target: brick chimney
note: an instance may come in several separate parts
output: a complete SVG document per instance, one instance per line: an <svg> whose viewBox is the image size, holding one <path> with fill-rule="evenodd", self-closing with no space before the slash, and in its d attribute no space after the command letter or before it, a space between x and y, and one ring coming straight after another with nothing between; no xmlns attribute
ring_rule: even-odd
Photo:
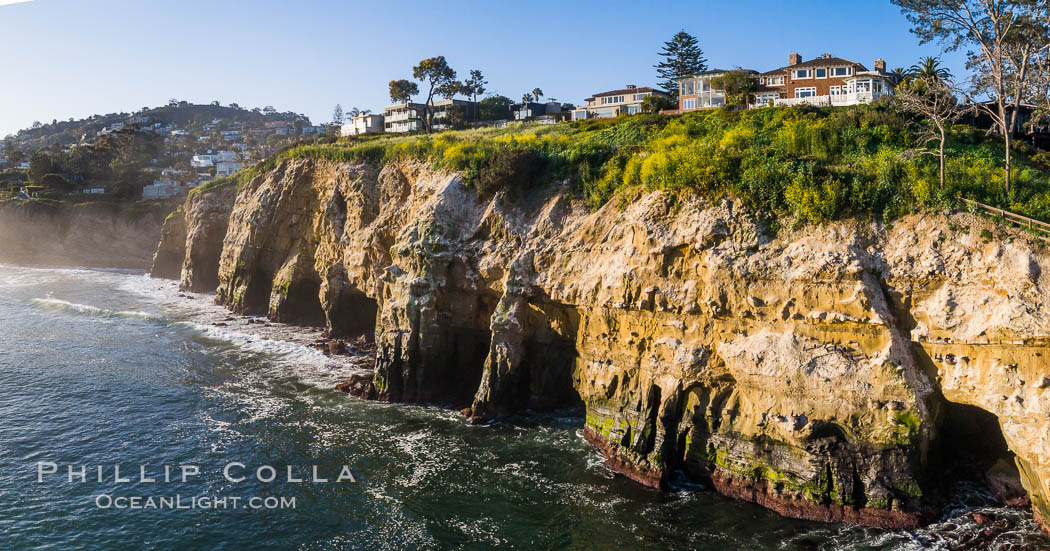
<svg viewBox="0 0 1050 551"><path fill-rule="evenodd" d="M880 72L886 72L886 62L881 59L875 59L873 66L875 71Z"/></svg>
<svg viewBox="0 0 1050 551"><path fill-rule="evenodd" d="M790 53L789 56L789 66L793 66L798 64L801 63L801 56L797 53Z"/></svg>
<svg viewBox="0 0 1050 551"><path fill-rule="evenodd" d="M632 84L627 84L626 87L626 89L635 89L636 87L636 85Z"/></svg>

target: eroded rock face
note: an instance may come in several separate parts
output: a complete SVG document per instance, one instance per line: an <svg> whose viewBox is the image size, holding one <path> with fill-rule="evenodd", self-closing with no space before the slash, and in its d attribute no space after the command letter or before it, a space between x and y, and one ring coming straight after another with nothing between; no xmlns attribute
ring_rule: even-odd
<svg viewBox="0 0 1050 551"><path fill-rule="evenodd" d="M153 259L153 263L150 272L150 277L164 279L180 279L187 248L186 237L186 217L181 205L165 219L161 234L160 241Z"/></svg>
<svg viewBox="0 0 1050 551"><path fill-rule="evenodd" d="M328 325L334 335L373 334L378 354L371 387L355 380L359 393L393 401L439 401L465 407L477 422L521 408L586 407L585 433L619 471L642 483L660 487L674 468L708 480L720 491L795 517L897 527L914 526L931 514L939 464L955 445L940 436L948 402L973 405L997 416L1035 511L1046 519L1050 472L1050 397L1047 256L1023 241L983 243L971 216L906 218L889 229L878 224L842 223L774 235L749 212L730 202L714 205L693 197L650 192L622 209L614 202L593 213L573 201L568 189L555 185L517 202L501 197L484 201L456 177L413 162L376 166L288 160L238 191L218 265L219 299L236 311L266 313L275 320Z"/></svg>
<svg viewBox="0 0 1050 551"><path fill-rule="evenodd" d="M185 212L185 236L186 242L183 262L179 276L181 290L195 292L207 292L214 291L218 285L218 267L237 190L231 186L195 193L188 197L183 208Z"/></svg>
<svg viewBox="0 0 1050 551"><path fill-rule="evenodd" d="M231 186L220 188L194 192L166 219L151 271L151 277L180 280L180 290L195 292L213 292L218 284L218 266L237 190Z"/></svg>

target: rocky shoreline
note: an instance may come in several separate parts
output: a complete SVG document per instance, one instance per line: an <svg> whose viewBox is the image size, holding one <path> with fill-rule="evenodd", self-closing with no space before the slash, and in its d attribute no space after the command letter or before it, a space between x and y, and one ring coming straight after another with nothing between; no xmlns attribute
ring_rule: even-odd
<svg viewBox="0 0 1050 551"><path fill-rule="evenodd" d="M1001 475L1023 486L1038 520L1046 518L1050 479L1050 378L1043 359L1050 353L1050 255L1025 239L967 214L906 217L889 226L854 221L773 233L764 218L731 201L713 205L689 195L650 192L621 207L612 203L594 212L583 207L566 186L552 185L523 198L482 198L453 175L414 161L374 165L290 159L244 185L196 193L167 223L156 258L155 276L179 275L183 289L202 289L214 282L218 301L237 314L263 315L278 322L327 327L329 339L374 338L375 362L371 375L356 375L339 389L366 398L398 402L447 402L481 423L513 411L584 405L586 438L606 456L611 468L647 486L661 487L676 468L707 482L723 494L761 504L785 516L893 528L918 526L934 515L943 466L955 455L972 452L982 462L1016 465ZM972 442L995 436L1003 446L969 450Z"/></svg>

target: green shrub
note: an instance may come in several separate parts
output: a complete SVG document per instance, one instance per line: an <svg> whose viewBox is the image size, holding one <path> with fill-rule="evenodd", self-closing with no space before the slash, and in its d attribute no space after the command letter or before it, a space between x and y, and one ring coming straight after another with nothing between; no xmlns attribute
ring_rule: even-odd
<svg viewBox="0 0 1050 551"><path fill-rule="evenodd" d="M501 191L506 191L511 197L519 197L532 188L536 180L536 176L544 169L544 159L531 151L526 150L507 148L499 151L494 155L489 163L480 170L476 186L479 193L484 197L490 197Z"/></svg>

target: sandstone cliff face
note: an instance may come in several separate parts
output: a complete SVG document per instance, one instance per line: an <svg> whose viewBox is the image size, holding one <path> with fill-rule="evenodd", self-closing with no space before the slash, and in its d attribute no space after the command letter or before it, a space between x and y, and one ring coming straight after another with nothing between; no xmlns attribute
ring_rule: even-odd
<svg viewBox="0 0 1050 551"><path fill-rule="evenodd" d="M288 160L238 191L218 264L218 298L235 311L265 313L276 320L329 326L336 335L375 334L377 353L372 394L391 401L442 401L467 407L477 422L517 409L584 405L587 438L605 453L613 467L637 481L659 487L674 468L711 481L718 490L792 516L884 526L914 526L930 513L937 471L959 445L942 430L964 403L996 416L1037 514L1048 519L1050 464L1048 256L1022 240L984 242L978 236L980 221L968 215L907 218L888 228L877 224L843 223L774 235L750 213L730 201L715 206L694 197L648 193L622 210L613 203L590 213L557 184L520 201L481 199L458 178L411 162L377 166Z"/></svg>
<svg viewBox="0 0 1050 551"><path fill-rule="evenodd" d="M236 193L234 186L227 187L197 192L188 196L184 204L169 216L166 220L151 272L152 277L180 280L180 289L197 293L214 291L218 284L218 267Z"/></svg>
<svg viewBox="0 0 1050 551"><path fill-rule="evenodd" d="M164 203L140 204L131 207L102 203L67 204L44 201L9 200L0 204L0 262L142 269L149 268L165 217L172 205Z"/></svg>

